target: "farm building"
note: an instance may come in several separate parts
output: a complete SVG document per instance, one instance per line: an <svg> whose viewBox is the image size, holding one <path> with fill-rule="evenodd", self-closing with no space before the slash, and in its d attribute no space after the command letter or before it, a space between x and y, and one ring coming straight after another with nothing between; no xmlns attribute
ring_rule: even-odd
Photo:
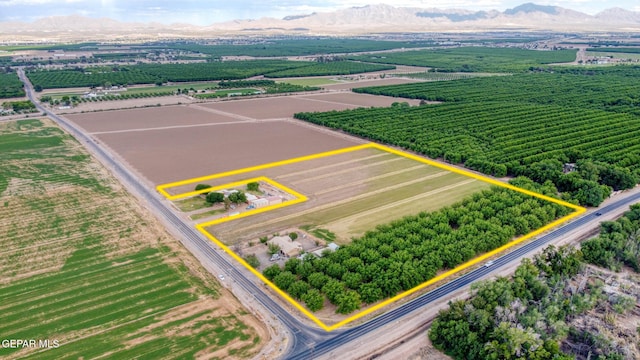
<svg viewBox="0 0 640 360"><path fill-rule="evenodd" d="M258 199L258 197L257 196L249 193L245 193L246 198L249 203L252 203L250 202Z"/></svg>
<svg viewBox="0 0 640 360"><path fill-rule="evenodd" d="M259 208L264 207L269 205L269 201L267 199L263 198L256 198L258 199L251 200L250 199L249 204L255 208Z"/></svg>
<svg viewBox="0 0 640 360"><path fill-rule="evenodd" d="M219 191L223 193L225 197L228 197L230 194L239 192L238 190L234 189L231 190L223 189Z"/></svg>
<svg viewBox="0 0 640 360"><path fill-rule="evenodd" d="M281 255L288 257L298 256L303 251L303 247L299 242L291 240L290 236L276 236L268 241L269 244L273 244L279 246Z"/></svg>
<svg viewBox="0 0 640 360"><path fill-rule="evenodd" d="M330 252L336 251L339 247L337 244L333 243L329 243L327 246L317 250L313 251L312 254L313 254L317 257L322 257L324 252L327 251L332 251Z"/></svg>
<svg viewBox="0 0 640 360"><path fill-rule="evenodd" d="M268 200L269 204L269 205L273 205L282 203L282 197L278 196L270 196L266 198Z"/></svg>

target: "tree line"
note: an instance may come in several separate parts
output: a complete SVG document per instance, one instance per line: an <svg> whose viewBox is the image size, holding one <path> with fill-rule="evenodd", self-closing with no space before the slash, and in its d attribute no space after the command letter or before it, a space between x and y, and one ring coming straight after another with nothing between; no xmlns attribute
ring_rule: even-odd
<svg viewBox="0 0 640 360"><path fill-rule="evenodd" d="M507 189L496 187L477 193L462 201L434 212L409 216L386 225L382 225L332 252L327 251L320 259L308 254L303 260L295 258L289 259L282 268L276 264L265 269L263 274L277 286L297 300L302 300L310 310L316 311L322 308L327 300L336 307L336 313L348 314L367 304L371 304L410 289L432 278L442 269L451 269L481 253L489 251L507 243L515 237L523 235L571 212L569 208ZM536 187L535 183L529 182L529 186Z"/></svg>
<svg viewBox="0 0 640 360"><path fill-rule="evenodd" d="M599 266L618 271L624 266L630 267L636 272L640 272L640 204L631 205L630 211L626 212L622 217L615 221L610 221L602 222L599 236L583 242L581 248L585 258L589 262Z"/></svg>
<svg viewBox="0 0 640 360"><path fill-rule="evenodd" d="M429 332L429 337L435 346L456 359L553 359L557 360L572 359L576 356L595 359L624 359L634 357L629 349L617 341L610 340L598 333L595 326L589 325L582 327L571 323L571 319L597 308L604 312L623 314L633 308L636 301L634 297L621 292L603 293L603 282L588 278L589 269L585 269L587 263L618 270L624 265L632 268L638 273L638 255L640 220L640 205L636 204L620 220L601 223L601 231L598 237L583 242L580 251L573 247L547 247L532 260L524 259L512 277L480 282L472 285L471 298L450 303L449 308L441 312L434 321ZM604 318L615 327L611 314ZM561 346L562 342L574 346Z"/></svg>

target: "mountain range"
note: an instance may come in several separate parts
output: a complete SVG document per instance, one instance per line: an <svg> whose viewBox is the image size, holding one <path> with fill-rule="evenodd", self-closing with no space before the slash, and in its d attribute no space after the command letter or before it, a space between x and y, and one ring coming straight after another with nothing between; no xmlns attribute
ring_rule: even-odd
<svg viewBox="0 0 640 360"><path fill-rule="evenodd" d="M527 3L504 11L472 11L461 9L450 9L395 7L382 4L348 8L331 12L291 15L281 19L267 18L237 20L201 26L187 24L135 23L121 22L106 18L92 18L75 15L42 18L31 23L17 22L0 22L0 40L69 39L91 39L95 40L121 38L165 38L206 37L243 34L257 34L344 35L356 35L368 33L431 32L533 31L582 32L640 32L640 13L620 8L612 8L593 15L555 6L546 6Z"/></svg>

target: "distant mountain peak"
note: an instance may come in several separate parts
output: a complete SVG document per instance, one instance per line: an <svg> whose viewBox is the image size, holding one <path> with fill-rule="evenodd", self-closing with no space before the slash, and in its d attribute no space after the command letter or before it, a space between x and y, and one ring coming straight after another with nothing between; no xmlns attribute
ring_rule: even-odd
<svg viewBox="0 0 640 360"><path fill-rule="evenodd" d="M295 15L291 15L283 17L282 20L286 21L290 21L304 18L315 15L316 14L315 12L310 14Z"/></svg>
<svg viewBox="0 0 640 360"><path fill-rule="evenodd" d="M0 39L8 41L39 41L43 39L108 40L115 38L149 39L164 38L203 38L236 34L258 34L263 35L292 33L293 34L349 36L376 33L414 33L476 31L547 31L570 32L640 32L640 12L616 8L609 9L593 16L561 7L526 3L501 12L496 10L484 11L474 11L466 9L450 9L407 7L396 7L385 4L376 4L308 14L294 14L278 19L265 17L257 19L234 20L203 26L183 24L168 24L121 22L105 18L90 18L75 14L70 16L46 17L30 23L18 22L0 22Z"/></svg>
<svg viewBox="0 0 640 360"><path fill-rule="evenodd" d="M558 15L558 8L554 6L539 5L532 3L526 3L516 7L512 9L508 9L504 11L504 14L509 15L515 15L521 12L526 13L540 12L545 13L551 15Z"/></svg>

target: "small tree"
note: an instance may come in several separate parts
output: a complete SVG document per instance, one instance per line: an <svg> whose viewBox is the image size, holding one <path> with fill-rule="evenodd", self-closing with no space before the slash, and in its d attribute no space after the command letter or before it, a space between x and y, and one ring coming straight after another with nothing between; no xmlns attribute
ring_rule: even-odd
<svg viewBox="0 0 640 360"><path fill-rule="evenodd" d="M250 191L259 191L259 183L257 182L251 182L247 184L247 190Z"/></svg>
<svg viewBox="0 0 640 360"><path fill-rule="evenodd" d="M292 240L296 240L298 238L298 234L295 232L291 232L289 235L289 236L291 239Z"/></svg>
<svg viewBox="0 0 640 360"><path fill-rule="evenodd" d="M268 247L268 253L269 255L273 255L277 253L281 250L280 246L279 246L275 244L269 244Z"/></svg>
<svg viewBox="0 0 640 360"><path fill-rule="evenodd" d="M206 201L212 204L223 202L225 200L224 195L224 194L217 192L209 192L206 197Z"/></svg>
<svg viewBox="0 0 640 360"><path fill-rule="evenodd" d="M258 268L260 266L260 262L256 255L254 255L252 254L245 257L244 259L248 264L254 268Z"/></svg>
<svg viewBox="0 0 640 360"><path fill-rule="evenodd" d="M266 236L262 237L259 238L261 239L259 239L262 244L264 244L268 241L268 237Z"/></svg>
<svg viewBox="0 0 640 360"><path fill-rule="evenodd" d="M272 280L273 280L273 278L282 272L281 268L276 264L266 268L263 272L263 274L267 279Z"/></svg>
<svg viewBox="0 0 640 360"><path fill-rule="evenodd" d="M324 304L324 296L316 289L309 289L305 294L301 295L301 299L305 302L306 306L312 311L316 311L321 310Z"/></svg>
<svg viewBox="0 0 640 360"><path fill-rule="evenodd" d="M197 184L195 188L195 191L198 191L206 189L211 188L211 185L205 184ZM210 192L203 192L204 195L206 195Z"/></svg>
<svg viewBox="0 0 640 360"><path fill-rule="evenodd" d="M247 202L246 194L242 192L233 192L235 193L231 193L228 197L229 200L233 203L239 204L240 203Z"/></svg>

